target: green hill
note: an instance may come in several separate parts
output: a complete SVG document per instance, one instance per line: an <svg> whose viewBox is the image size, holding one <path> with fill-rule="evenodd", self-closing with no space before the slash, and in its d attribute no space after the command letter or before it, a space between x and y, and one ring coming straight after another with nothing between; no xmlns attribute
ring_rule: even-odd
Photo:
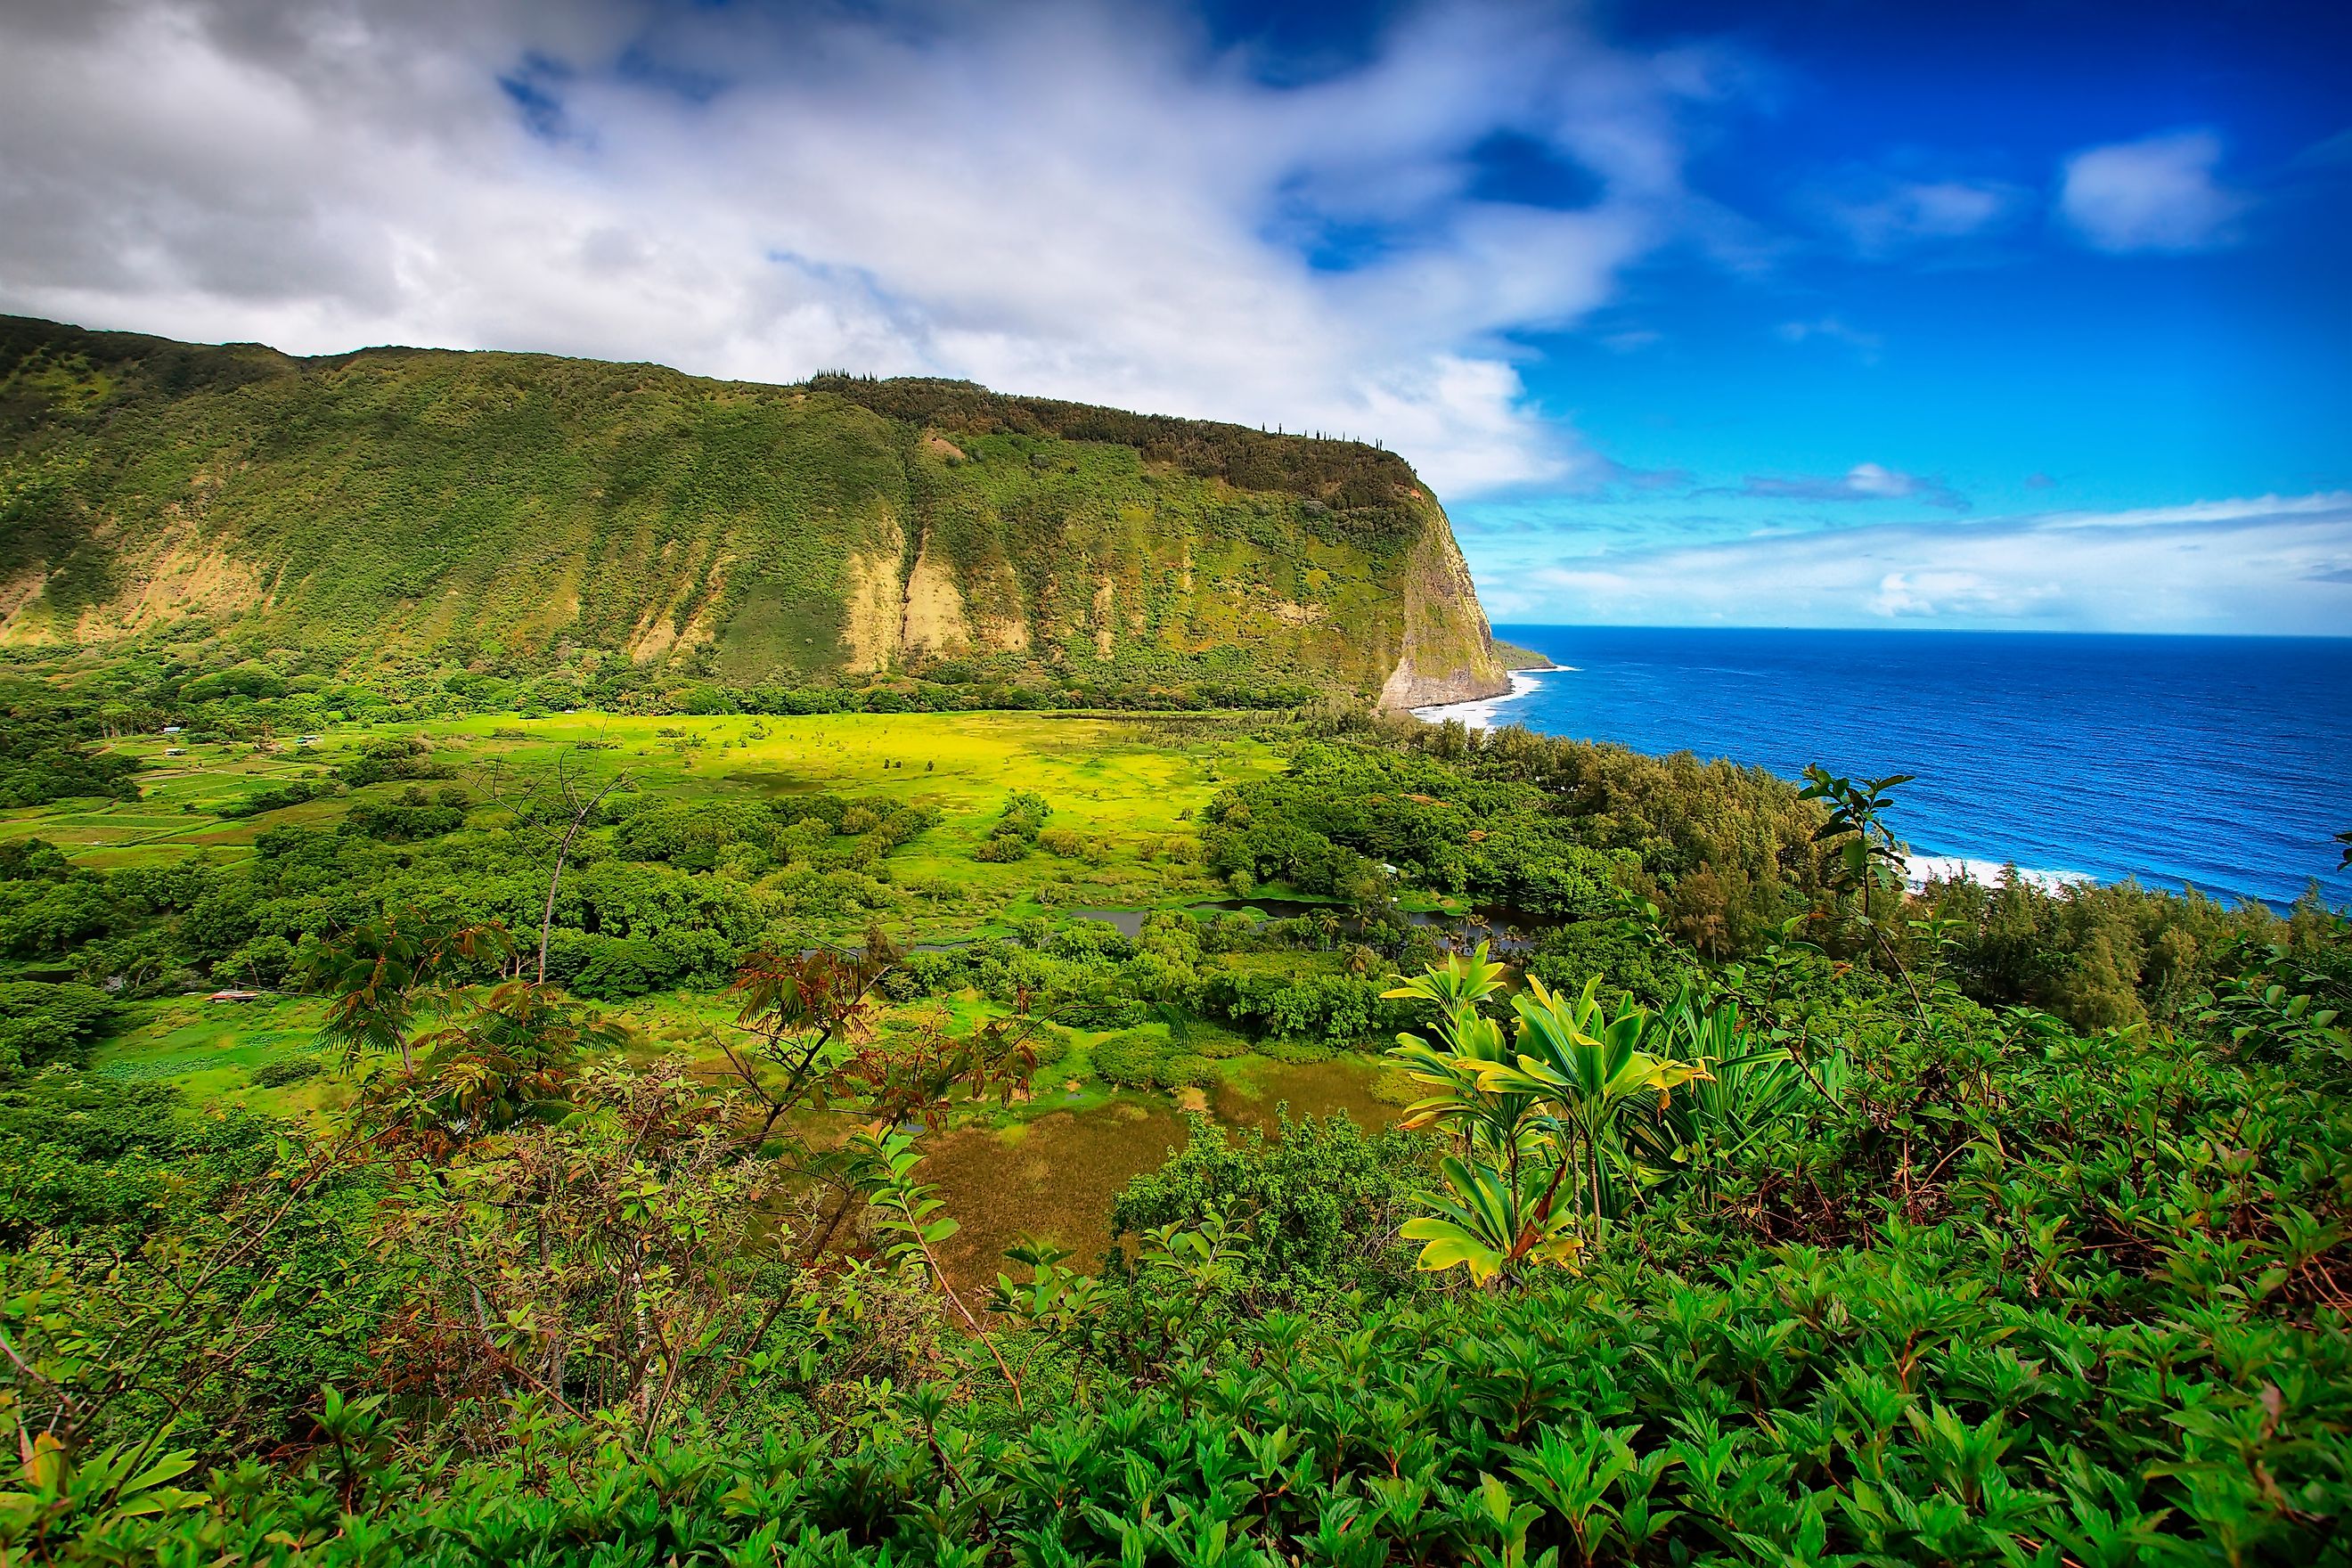
<svg viewBox="0 0 2352 1568"><path fill-rule="evenodd" d="M1444 513L1398 457L1370 447L992 394L967 383L824 377L789 387L704 380L663 368L522 354L382 348L303 360L256 345L206 346L0 317L0 644L84 647L210 630L253 652L293 649L355 671L397 663L589 668L625 659L665 676L736 685L969 673L1149 683L1304 681L1396 707L1488 694L1507 682Z"/></svg>

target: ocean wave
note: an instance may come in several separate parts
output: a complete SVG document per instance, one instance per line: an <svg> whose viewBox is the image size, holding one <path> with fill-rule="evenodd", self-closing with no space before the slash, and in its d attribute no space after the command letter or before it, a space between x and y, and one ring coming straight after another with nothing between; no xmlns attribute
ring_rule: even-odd
<svg viewBox="0 0 2352 1568"><path fill-rule="evenodd" d="M1418 717L1434 723L1454 719L1473 729L1496 728L1496 710L1532 694L1539 685L1538 676L1574 668L1562 666L1548 671L1509 671L1510 691L1494 697L1461 702L1423 706L1411 710Z"/></svg>
<svg viewBox="0 0 2352 1568"><path fill-rule="evenodd" d="M1949 881L1966 878L1990 888L2000 884L2006 868L2006 862L1968 857L1913 854L1906 858L1906 883L1916 890L1932 879ZM2048 892L2057 892L2067 887L2095 885L2098 879L2077 870L2018 868L2020 880Z"/></svg>

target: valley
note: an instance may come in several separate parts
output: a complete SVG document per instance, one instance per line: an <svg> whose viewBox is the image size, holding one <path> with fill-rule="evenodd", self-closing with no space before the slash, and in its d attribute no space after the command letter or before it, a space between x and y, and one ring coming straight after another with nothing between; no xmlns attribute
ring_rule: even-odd
<svg viewBox="0 0 2352 1568"><path fill-rule="evenodd" d="M1541 657L1495 643L1436 503L1381 450L1001 395L959 383L834 379L759 389L587 362L385 350L309 361L7 321L0 341L0 1415L17 1423L26 1489L0 1495L0 1558L69 1562L1080 1564L2332 1562L2351 1474L2350 924L2315 890L2284 910L2139 887L1903 877L1910 779L1765 769L1397 711L1492 692Z"/></svg>

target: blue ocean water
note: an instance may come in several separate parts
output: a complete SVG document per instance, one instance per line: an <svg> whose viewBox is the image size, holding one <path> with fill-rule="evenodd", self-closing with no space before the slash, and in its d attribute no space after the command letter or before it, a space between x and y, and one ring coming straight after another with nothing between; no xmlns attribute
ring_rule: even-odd
<svg viewBox="0 0 2352 1568"><path fill-rule="evenodd" d="M2315 878L2331 904L2352 904L2352 878L2339 871L2334 834L2352 826L2352 640L1979 633L1559 627L1497 626L1497 635L1570 667L1521 680L1516 696L1439 711L1555 734L1619 742L1643 752L1723 756L1794 777L1811 762L1853 775L1917 774L1897 792L1896 827L1916 852L2042 870L2289 903Z"/></svg>

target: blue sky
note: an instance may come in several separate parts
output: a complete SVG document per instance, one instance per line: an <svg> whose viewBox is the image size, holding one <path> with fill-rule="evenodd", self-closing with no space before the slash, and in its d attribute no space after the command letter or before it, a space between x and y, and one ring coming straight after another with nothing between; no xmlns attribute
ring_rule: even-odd
<svg viewBox="0 0 2352 1568"><path fill-rule="evenodd" d="M1722 579L1757 566L1760 594L1714 595L1682 618L1772 621L1759 596L1794 606L1793 619L1864 625L1925 616L1885 610L1886 595L1808 596L1818 574L1790 583L1790 549L1740 540L1848 531L1876 564L1935 572L1959 534L1978 564L2002 534L2020 562L1940 616L1948 624L2352 631L2352 598L2311 577L2342 573L2343 506L2293 528L2284 575L2192 596L2176 580L2188 545L2224 553L2250 520L2145 524L2133 541L2165 584L2161 598L2134 581L2078 583L2032 570L2055 562L2047 514L2147 512L2191 501L2326 496L2352 486L2352 115L2347 7L1982 6L1966 13L1851 5L1633 9L1649 36L1733 37L1775 78L1693 163L1693 179L1759 226L1769 258L1750 268L1670 252L1631 272L1620 300L1569 331L1531 336L1528 387L1630 477L1585 495L1474 500L1456 511L1489 574L1633 557L1643 567L1633 620L1672 612L1651 579L1700 558ZM1844 486L1832 483L1864 463L1918 479ZM2081 565L2127 571L2131 551L2105 551ZM2102 163L2121 189L2097 201Z"/></svg>
<svg viewBox="0 0 2352 1568"><path fill-rule="evenodd" d="M0 16L0 310L311 353L393 341L649 359L707 374L788 381L820 368L960 374L1013 390L1381 439L1411 458L1447 504L1491 610L1502 620L2341 633L2352 630L2352 8L2338 5L1543 4L1522 0L1332 6L1035 0L708 4L679 0L32 0Z"/></svg>

